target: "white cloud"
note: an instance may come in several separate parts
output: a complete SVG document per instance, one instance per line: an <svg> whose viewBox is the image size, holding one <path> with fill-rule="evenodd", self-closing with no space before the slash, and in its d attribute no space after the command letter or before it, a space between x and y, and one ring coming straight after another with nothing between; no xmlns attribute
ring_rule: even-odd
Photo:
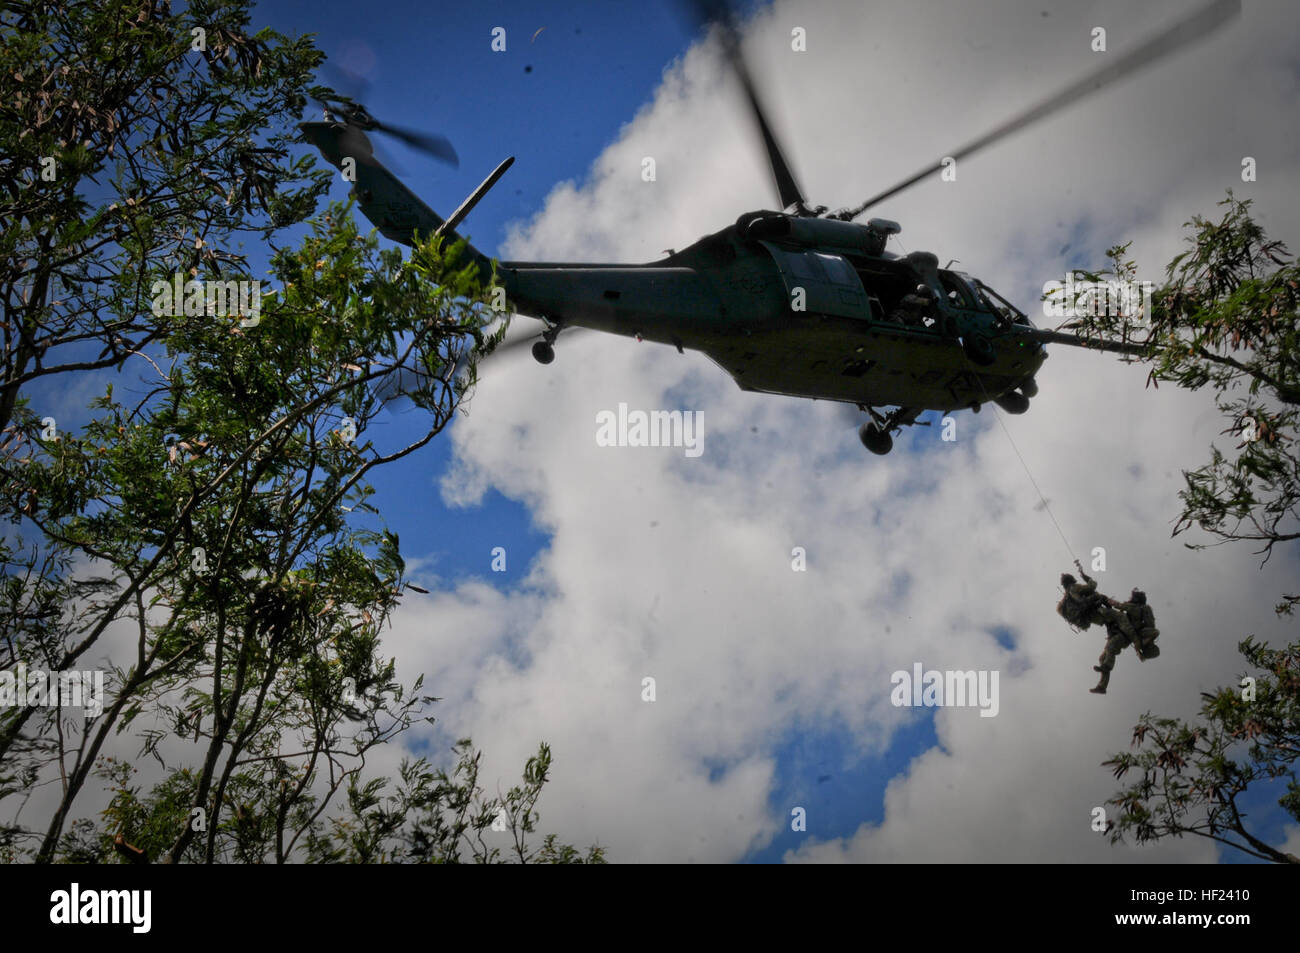
<svg viewBox="0 0 1300 953"><path fill-rule="evenodd" d="M1141 711L1191 715L1199 694L1238 670L1235 642L1249 632L1283 638L1269 608L1288 580L1281 558L1261 572L1244 548L1191 553L1169 536L1182 469L1203 463L1221 426L1207 396L1144 388L1145 371L1099 355L1054 348L1031 412L1006 424L1076 553L1108 549L1102 587L1122 596L1134 584L1149 591L1163 635L1159 661L1120 658L1108 697L1089 695L1100 636L1072 634L1054 612L1057 575L1070 561L1007 438L990 413L959 415L957 443L941 444L937 427L904 433L889 458L868 456L834 406L744 393L702 356L620 339L561 336L552 366L506 357L490 368L453 436L458 461L442 490L449 501L474 502L489 485L526 502L552 538L519 593L468 583L404 607L387 641L408 677L424 671L450 735L470 734L486 751L484 776L509 782L542 738L554 748L554 775L541 804L544 827L579 845L600 840L617 860L734 860L767 843L789 819L789 805L771 804L778 743L792 725L846 724L863 754L882 752L905 713L889 706L889 673L921 660L927 667L1001 670L1000 715L945 709L935 719L940 743L889 783L883 822L837 840L811 822L800 860L1209 860L1213 849L1182 840L1144 851L1112 848L1089 829L1090 811L1116 789L1101 761L1124 746ZM904 246L954 258L1027 308L1083 242L1093 252L1131 237L1143 268L1159 271L1181 242L1180 224L1194 213L1211 214L1227 186L1257 198L1259 215L1275 236L1295 240L1297 148L1282 104L1293 101L1297 77L1284 39L1295 16L1279 5L1252 5L1235 27L1165 66L961 165L957 183L927 183L872 211L902 221ZM1116 51L1183 9L1179 4L1052 4L934 4L778 6L760 17L747 45L808 199L838 206L860 200L1096 65L1089 27L1105 23ZM587 183L558 185L540 216L511 233L509 258L648 261L775 199L738 97L710 46L696 46L668 69L654 99L595 162ZM596 414L618 406L702 410L705 454L689 460L679 450L597 447ZM1244 187L1237 174L1242 154L1259 158L1260 182ZM809 53L789 51L790 26L806 27ZM791 572L791 547L808 549L809 572ZM988 634L997 625L1017 633L1010 652ZM640 181L640 159L657 158L657 182ZM657 701L641 701L643 677L657 679Z"/></svg>
<svg viewBox="0 0 1300 953"><path fill-rule="evenodd" d="M1279 849L1285 852L1296 856L1300 856L1300 825L1290 824L1285 828L1287 836L1286 841Z"/></svg>

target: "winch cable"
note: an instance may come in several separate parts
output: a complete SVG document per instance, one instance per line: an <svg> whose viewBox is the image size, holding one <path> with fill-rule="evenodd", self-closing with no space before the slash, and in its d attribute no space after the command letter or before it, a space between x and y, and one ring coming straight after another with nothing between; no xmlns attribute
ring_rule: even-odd
<svg viewBox="0 0 1300 953"><path fill-rule="evenodd" d="M986 403L993 407L995 417L1040 499L1044 509L1047 513L1063 543L1075 564L1079 562L1077 557L1053 512L1037 481L1020 451L1002 417L1000 409L989 397L978 371L973 371L974 375L979 383L981 391L984 395Z"/></svg>

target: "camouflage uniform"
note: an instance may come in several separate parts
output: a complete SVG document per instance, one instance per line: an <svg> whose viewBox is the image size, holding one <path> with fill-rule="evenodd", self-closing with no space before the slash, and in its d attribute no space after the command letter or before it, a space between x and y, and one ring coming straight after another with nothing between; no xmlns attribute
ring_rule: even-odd
<svg viewBox="0 0 1300 953"><path fill-rule="evenodd" d="M933 315L937 298L936 294L928 285L918 284L915 291L901 297L899 304L890 317L894 320L907 326L925 326L925 319Z"/></svg>
<svg viewBox="0 0 1300 953"><path fill-rule="evenodd" d="M1108 625L1107 630L1108 636L1102 652L1099 658L1099 666L1094 666L1094 670L1100 673L1099 684L1089 691L1094 693L1105 694L1116 657L1123 648L1134 641L1116 625Z"/></svg>
<svg viewBox="0 0 1300 953"><path fill-rule="evenodd" d="M1154 614L1147 602L1145 593L1137 589L1133 589L1130 600L1121 606L1135 633L1135 646L1144 659L1156 658L1160 653L1159 645L1154 644L1160 633L1155 625Z"/></svg>
<svg viewBox="0 0 1300 953"><path fill-rule="evenodd" d="M1096 594L1095 584L1091 586L1078 583L1073 575L1063 572L1060 579L1064 594L1057 607L1058 613L1072 625L1084 630L1091 626L1091 610Z"/></svg>
<svg viewBox="0 0 1300 953"><path fill-rule="evenodd" d="M1108 626L1108 638L1096 669L1100 674L1099 685L1090 691L1104 695L1109 681L1109 676L1117 654L1128 644L1133 644L1136 653L1142 661L1157 657L1160 653L1159 645L1154 644L1160 633L1155 626L1153 610L1147 605L1145 593L1134 588L1129 601L1118 606L1128 624L1126 633L1117 626Z"/></svg>
<svg viewBox="0 0 1300 953"><path fill-rule="evenodd" d="M1089 691L1100 694L1105 693L1116 656L1123 648L1131 643L1139 646L1138 651L1142 654L1137 638L1137 632L1128 613L1097 590L1096 582L1079 568L1085 582L1077 582L1071 574L1062 574L1061 581L1066 593L1058 606L1058 612L1073 625L1085 630L1093 624L1104 626L1107 631L1107 639L1095 670L1100 673L1099 684Z"/></svg>
<svg viewBox="0 0 1300 953"><path fill-rule="evenodd" d="M1098 592L1095 580L1081 571L1085 582L1079 584L1071 574L1062 574L1061 581L1065 589L1065 595L1058 607L1058 611L1070 622L1084 630L1094 623L1108 628L1116 627L1130 640L1136 635L1126 614L1112 604L1111 600Z"/></svg>

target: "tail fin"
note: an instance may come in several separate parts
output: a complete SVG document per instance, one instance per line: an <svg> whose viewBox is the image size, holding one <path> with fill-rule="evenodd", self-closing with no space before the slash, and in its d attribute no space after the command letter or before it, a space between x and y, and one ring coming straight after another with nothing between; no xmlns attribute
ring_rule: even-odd
<svg viewBox="0 0 1300 953"><path fill-rule="evenodd" d="M307 122L300 125L305 138L320 151L323 157L347 176L355 176L353 192L358 200L362 213L389 239L409 246L413 244L416 233L426 238L444 225L445 221L404 185L373 156L372 148L364 132L353 126L332 122ZM492 273L491 260L467 242L467 252L478 265L481 277L485 282ZM453 231L446 235L453 241L461 238Z"/></svg>

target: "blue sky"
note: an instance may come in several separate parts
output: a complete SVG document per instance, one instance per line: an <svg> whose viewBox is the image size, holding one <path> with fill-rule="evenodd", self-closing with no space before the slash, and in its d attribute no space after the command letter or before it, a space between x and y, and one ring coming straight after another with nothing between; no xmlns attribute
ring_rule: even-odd
<svg viewBox="0 0 1300 953"><path fill-rule="evenodd" d="M436 208L447 214L507 155L517 155L516 163L463 229L487 254L497 252L507 222L536 214L554 183L584 176L595 157L650 98L668 63L684 51L694 35L684 17L670 3L642 9L627 1L556 4L525 2L426 4L399 1L377 5L372 15L358 17L355 3L329 2L318 5L266 2L256 8L274 28L286 33L312 33L334 62L370 81L369 108L380 119L439 132L452 140L462 161L456 171L379 139L408 173L404 180ZM490 44L496 27L506 29L506 51L493 53Z"/></svg>
<svg viewBox="0 0 1300 953"><path fill-rule="evenodd" d="M357 17L356 5L337 1L315 5L267 2L255 8L266 24L287 35L311 33L332 61L368 83L367 106L380 120L448 136L460 156L458 169L438 163L384 136L374 137L402 169L404 181L441 214L448 214L505 156L516 155L516 162L460 230L488 254L500 256L507 223L536 215L555 182L584 178L594 157L650 98L668 63L683 52L695 35L678 7L651 9L630 28L631 3L543 4L523 1L460 4L384 3L375 16ZM545 538L522 505L495 493L473 510L444 507L429 482L445 471L451 450L448 441L436 441L409 467L383 469L374 481L385 520L400 533L407 556L426 559L440 576L487 575L495 586L517 583ZM504 575L487 572L493 547L505 546L509 555ZM506 51L494 52L490 45L497 26L506 29ZM403 408L397 407L379 426L403 427ZM340 182L330 197L343 198L348 190Z"/></svg>

